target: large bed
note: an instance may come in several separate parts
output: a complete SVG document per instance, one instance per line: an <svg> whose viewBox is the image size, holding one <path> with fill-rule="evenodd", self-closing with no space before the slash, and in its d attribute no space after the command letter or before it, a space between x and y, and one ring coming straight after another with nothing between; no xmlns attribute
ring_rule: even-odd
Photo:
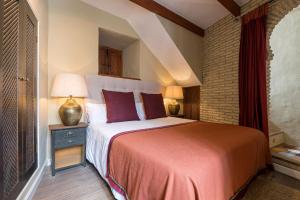
<svg viewBox="0 0 300 200"><path fill-rule="evenodd" d="M231 125L209 123L170 117L148 120L132 121L113 123L102 123L91 118L94 109L89 108L87 112L89 119L87 142L87 158L95 167L104 180L108 183L115 198L119 200L125 199L138 200L156 199L179 200L185 199L218 200L228 200L233 198L258 171L266 167L267 158L267 144L266 140L261 132L253 129ZM132 80L125 80L116 78L93 76L86 76L89 93L87 104L104 104L101 95L101 89L105 89L117 91L134 91L136 102L140 103L139 92L157 93L161 92L161 87L157 83Z"/></svg>

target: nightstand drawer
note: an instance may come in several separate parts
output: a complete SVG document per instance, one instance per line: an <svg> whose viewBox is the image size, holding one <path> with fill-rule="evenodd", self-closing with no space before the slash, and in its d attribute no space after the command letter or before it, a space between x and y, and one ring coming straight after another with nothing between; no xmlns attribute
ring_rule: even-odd
<svg viewBox="0 0 300 200"><path fill-rule="evenodd" d="M85 137L85 129L70 129L68 130L61 130L53 131L54 137L55 135L55 140L59 140L67 138L81 137Z"/></svg>
<svg viewBox="0 0 300 200"><path fill-rule="evenodd" d="M56 148L62 148L70 146L78 145L86 143L85 142L85 129L70 129L68 130L63 130L55 131L54 134L55 139L54 146Z"/></svg>
<svg viewBox="0 0 300 200"><path fill-rule="evenodd" d="M73 138L67 139L67 138L62 140L56 141L55 142L55 146L53 147L58 148L62 148L69 147L71 146L84 144L84 138Z"/></svg>

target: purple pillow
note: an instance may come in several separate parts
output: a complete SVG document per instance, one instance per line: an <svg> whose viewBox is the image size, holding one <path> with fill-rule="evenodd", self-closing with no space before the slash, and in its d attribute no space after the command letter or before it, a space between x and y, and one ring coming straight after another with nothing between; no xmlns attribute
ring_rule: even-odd
<svg viewBox="0 0 300 200"><path fill-rule="evenodd" d="M153 94L141 93L141 94L143 101L144 108L146 116L146 119L153 119L167 117L164 105L163 100L162 94Z"/></svg>
<svg viewBox="0 0 300 200"><path fill-rule="evenodd" d="M126 121L131 121L140 120L138 116L135 104L134 96L133 92L116 92L112 91L102 90L104 97L106 105L107 113L107 123L119 122Z"/></svg>

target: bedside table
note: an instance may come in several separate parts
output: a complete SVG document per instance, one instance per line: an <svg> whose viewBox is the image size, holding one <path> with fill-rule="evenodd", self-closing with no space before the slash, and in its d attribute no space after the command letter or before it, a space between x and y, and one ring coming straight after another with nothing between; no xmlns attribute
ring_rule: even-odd
<svg viewBox="0 0 300 200"><path fill-rule="evenodd" d="M51 164L52 176L55 176L56 172L62 170L81 165L86 166L86 158L85 154L86 148L86 129L88 125L85 123L80 123L76 126L52 125L48 126L51 132L51 156L52 160Z"/></svg>
<svg viewBox="0 0 300 200"><path fill-rule="evenodd" d="M185 118L185 115L183 114L180 114L176 115L170 115L167 117L172 117L181 118Z"/></svg>

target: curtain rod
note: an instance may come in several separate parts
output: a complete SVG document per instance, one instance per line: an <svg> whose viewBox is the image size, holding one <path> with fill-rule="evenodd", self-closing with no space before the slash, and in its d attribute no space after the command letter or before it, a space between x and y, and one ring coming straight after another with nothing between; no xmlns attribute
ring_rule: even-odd
<svg viewBox="0 0 300 200"><path fill-rule="evenodd" d="M270 3L270 4L274 2L276 0L271 0L267 2Z"/></svg>
<svg viewBox="0 0 300 200"><path fill-rule="evenodd" d="M276 4L274 3L276 3L280 0L270 0L266 2L263 4L268 3L270 8L271 7L274 5ZM237 20L241 19L242 17L248 13L248 12L235 18ZM250 10L249 12L251 12Z"/></svg>

